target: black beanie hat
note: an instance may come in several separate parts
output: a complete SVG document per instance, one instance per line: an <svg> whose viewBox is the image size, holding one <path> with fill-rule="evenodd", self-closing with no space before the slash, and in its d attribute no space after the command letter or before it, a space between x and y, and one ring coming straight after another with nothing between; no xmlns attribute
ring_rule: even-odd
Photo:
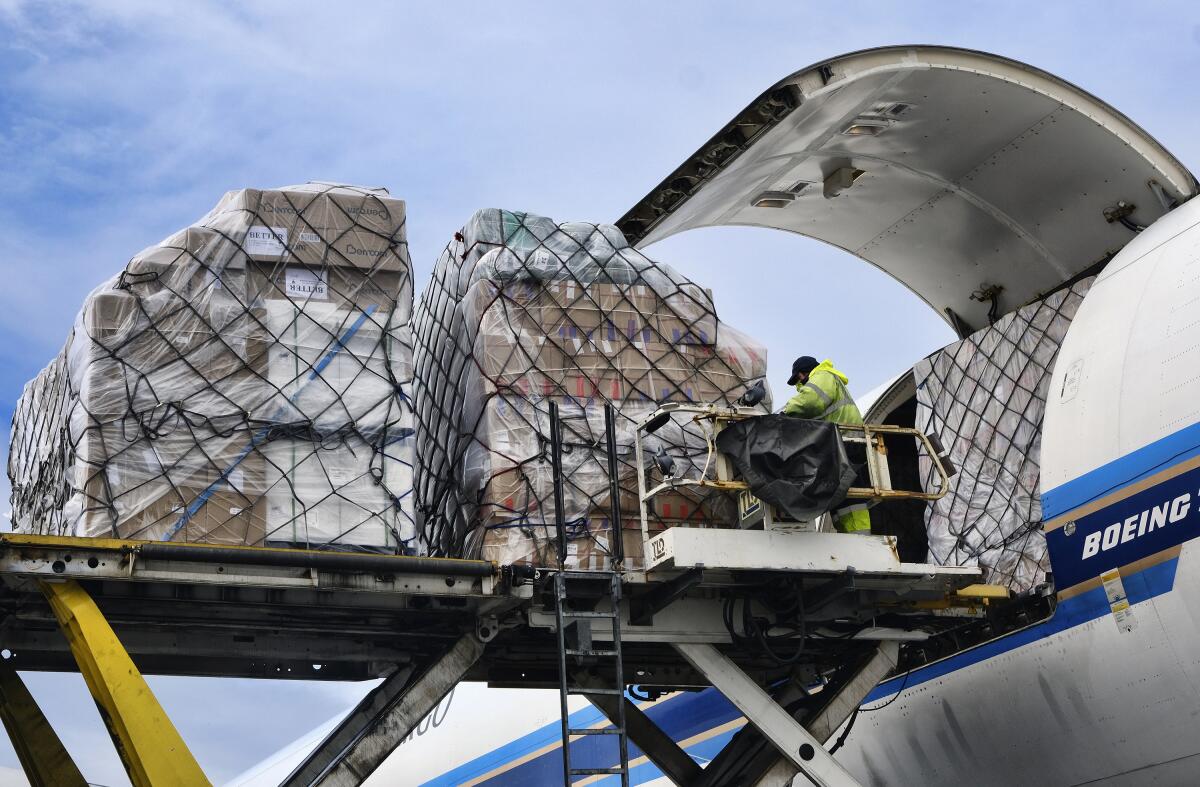
<svg viewBox="0 0 1200 787"><path fill-rule="evenodd" d="M801 356L795 360L792 366L792 374L788 381L787 385L795 385L798 381L801 374L806 374L819 365L817 360L811 356Z"/></svg>

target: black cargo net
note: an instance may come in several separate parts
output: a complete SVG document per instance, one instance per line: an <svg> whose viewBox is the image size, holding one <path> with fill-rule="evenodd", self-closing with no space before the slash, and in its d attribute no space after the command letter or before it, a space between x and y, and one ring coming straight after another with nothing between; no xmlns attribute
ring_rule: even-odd
<svg viewBox="0 0 1200 787"><path fill-rule="evenodd" d="M414 316L417 419L416 489L422 544L431 554L480 557L502 564L553 564L556 525L549 443L549 403L558 403L563 425L564 526L569 535L568 564L584 568L604 568L611 558L609 481L604 432L604 403L616 404L621 520L626 565L639 565L642 551L634 449L635 425L663 402L730 403L765 375L765 349L717 319L710 294L667 266L654 263L628 245L616 227L583 223L557 224L543 217L497 210L477 212L441 255ZM649 513L654 530L676 523L730 525L737 511L728 496L706 492L675 491L655 498ZM686 418L674 420L643 443L648 455L664 452L674 463L676 476L700 477L708 451L703 433Z"/></svg>
<svg viewBox="0 0 1200 787"><path fill-rule="evenodd" d="M313 184L270 191L232 191L200 222L133 257L122 273L90 293L61 354L25 388L14 415L9 463L14 523L23 532L249 545L269 544L392 552L414 549L411 307L412 287L403 204L382 190Z"/></svg>
<svg viewBox="0 0 1200 787"><path fill-rule="evenodd" d="M995 324L937 352L914 367L917 389L916 428L939 438L959 471L951 480L950 493L927 508L926 519L930 562L942 565L981 565L986 582L1025 592L1044 581L1050 566L1042 526L1040 491L1040 447L1047 388L1062 339L1093 279L1088 278L1001 318ZM926 490L936 489L938 483L930 459L923 451L919 460Z"/></svg>

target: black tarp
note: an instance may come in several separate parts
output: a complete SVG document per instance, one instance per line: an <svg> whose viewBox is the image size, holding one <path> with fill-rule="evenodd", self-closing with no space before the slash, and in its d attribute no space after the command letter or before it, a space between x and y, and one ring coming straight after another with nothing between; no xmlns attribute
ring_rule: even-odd
<svg viewBox="0 0 1200 787"><path fill-rule="evenodd" d="M758 498L781 509L796 520L810 520L839 506L856 476L856 469L850 461L835 424L775 414L749 418L733 423L717 434L716 446L731 459L740 475Z"/></svg>

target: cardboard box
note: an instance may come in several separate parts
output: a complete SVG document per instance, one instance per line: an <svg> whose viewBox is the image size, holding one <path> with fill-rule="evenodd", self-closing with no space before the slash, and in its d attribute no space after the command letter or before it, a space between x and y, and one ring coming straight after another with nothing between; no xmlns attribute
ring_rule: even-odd
<svg viewBox="0 0 1200 787"><path fill-rule="evenodd" d="M659 333L668 344L715 344L718 339L718 323L716 311L710 293L694 284L681 283L676 285L672 292L665 295L663 299L665 307L656 311Z"/></svg>
<svg viewBox="0 0 1200 787"><path fill-rule="evenodd" d="M240 393L250 393L265 365L265 351L268 335L257 313L225 297L209 297L194 303L166 291L143 297L120 289L95 293L86 304L81 317L82 328L72 340L86 345L80 349L79 393L82 407L92 418L104 421L163 409L167 401L181 409L205 417L225 415L234 407L248 408Z"/></svg>
<svg viewBox="0 0 1200 787"><path fill-rule="evenodd" d="M134 255L118 278L117 286L140 297L145 297L165 290L197 304L214 293L226 292L244 303L245 297L245 254L232 235L193 225Z"/></svg>
<svg viewBox="0 0 1200 787"><path fill-rule="evenodd" d="M119 523L116 528L116 537L138 540L169 540L175 542L255 546L263 546L265 537L264 499L260 497L252 498L226 489L210 492L203 503L178 527L189 507L199 501L207 490L180 486L177 492L170 492Z"/></svg>
<svg viewBox="0 0 1200 787"><path fill-rule="evenodd" d="M408 272L386 270L366 272L353 268L333 265L311 266L296 263L276 264L255 261L251 263L247 277L247 299L251 302L258 302L262 300L292 302L305 309L309 303L319 306L330 304L360 313L370 309L377 321L386 321L390 312L397 311L397 322L408 321L407 288L412 287Z"/></svg>
<svg viewBox="0 0 1200 787"><path fill-rule="evenodd" d="M498 380L518 377L530 370L553 374L563 367L563 356L557 346L550 338L532 331L521 330L522 326L514 326L515 329L482 330L475 336L472 355L479 372L490 379Z"/></svg>
<svg viewBox="0 0 1200 787"><path fill-rule="evenodd" d="M185 507L216 482L226 470L231 470L225 481L212 487L214 491L236 491L242 502L220 501L227 506L246 508L264 490L261 464L253 453L239 460L252 435L245 427L224 434L208 426L185 423L180 416L168 417L164 409L160 419L152 422L156 429L151 438L133 419L119 419L102 422L93 420L82 431L77 441L74 484L84 491L80 532L110 535L139 527L125 524L132 521L167 526L159 520L174 506ZM216 515L205 514L212 523Z"/></svg>
<svg viewBox="0 0 1200 787"><path fill-rule="evenodd" d="M706 318L693 321L686 320L669 312L655 315L655 335L664 343L674 346L687 346L691 345L712 346L716 343L717 337L715 320L710 320Z"/></svg>
<svg viewBox="0 0 1200 787"><path fill-rule="evenodd" d="M262 450L266 468L265 521L267 542L276 544L316 548L333 547L351 547L383 552L398 551L398 537L411 538L415 533L412 493L413 474L410 438L406 449L389 448L393 452L400 450L397 460L380 462L370 447L361 443L322 448L310 441L284 438L267 443Z"/></svg>
<svg viewBox="0 0 1200 787"><path fill-rule="evenodd" d="M498 324L506 324L511 320L516 320L531 327L540 325L544 295L540 282L525 280L501 283L485 280L473 282L461 302L466 325L479 325L482 330L489 320Z"/></svg>
<svg viewBox="0 0 1200 787"><path fill-rule="evenodd" d="M412 376L412 343L407 327L385 331L382 317L379 322L329 303L297 305L286 301L271 301L266 304L264 320L268 333L277 339L270 347L262 388L270 397L253 411L257 418L286 423L311 421L316 428L352 422L362 428L396 413L394 381L407 382Z"/></svg>
<svg viewBox="0 0 1200 787"><path fill-rule="evenodd" d="M565 311L570 312L576 310L598 311L595 299L588 289L589 285L574 279L552 279L543 281L541 287L543 302L544 306L560 312Z"/></svg>
<svg viewBox="0 0 1200 787"><path fill-rule="evenodd" d="M205 226L218 230L239 229L243 248L250 259L261 262L294 264L316 268L331 266L349 267L372 272L392 271L408 275L409 269L405 224L405 202L389 197L385 191L315 184L307 184L283 190L245 189L228 193L204 221Z"/></svg>
<svg viewBox="0 0 1200 787"><path fill-rule="evenodd" d="M480 498L478 509L478 519L485 526L499 526L511 524L553 521L553 495L547 493L549 469L535 465L523 467L515 466L500 470L488 480Z"/></svg>
<svg viewBox="0 0 1200 787"><path fill-rule="evenodd" d="M97 292L85 302L82 313L82 321L86 335L106 350L118 350L118 345L113 339L130 333L143 322L138 299L125 290L113 289Z"/></svg>
<svg viewBox="0 0 1200 787"><path fill-rule="evenodd" d="M115 417L128 411L128 392L122 382L125 378L125 364L116 356L131 334L143 324L137 298L121 289L97 292L85 303L81 316L83 335L76 335L72 341L85 344L82 355L86 360L79 383L80 398L86 411L98 419Z"/></svg>
<svg viewBox="0 0 1200 787"><path fill-rule="evenodd" d="M184 483L173 484L147 504L140 499L141 489L135 487L112 499L112 508L119 515L113 529L118 538L232 545L263 545L266 531L264 466L260 457L252 453L236 465L222 481L220 472L197 472ZM164 488L161 483L142 488L156 490Z"/></svg>
<svg viewBox="0 0 1200 787"><path fill-rule="evenodd" d="M541 319L538 327L542 334L548 337L566 354L571 355L582 351L591 344L594 335L598 335L606 317L603 313L593 309L579 309L561 310L550 307L543 307L541 314Z"/></svg>
<svg viewBox="0 0 1200 787"><path fill-rule="evenodd" d="M663 307L663 302L647 284L627 284L623 285L602 283L589 284L589 291L593 299L602 311L630 311L646 315L653 315Z"/></svg>

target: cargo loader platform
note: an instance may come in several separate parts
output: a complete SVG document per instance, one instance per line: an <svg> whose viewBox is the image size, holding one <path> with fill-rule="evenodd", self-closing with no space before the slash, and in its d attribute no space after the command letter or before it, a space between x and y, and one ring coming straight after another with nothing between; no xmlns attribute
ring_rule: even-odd
<svg viewBox="0 0 1200 787"><path fill-rule="evenodd" d="M649 485L638 439L635 443L642 518L642 557L626 564L621 545L615 408L605 406L612 555L603 571L572 567L565 525L556 526L557 565L545 567L442 558L163 542L11 535L0 538L0 713L19 753L34 784L82 783L76 768L18 678L16 670L80 670L98 704L134 784L195 784L205 777L141 676L147 674L322 680L383 679L286 780L285 785L359 785L460 680L520 688L559 688L562 711L563 784L610 774L628 785L630 740L670 779L681 785L780 784L800 773L819 786L855 784L823 746L881 679L898 668L901 643L924 640L953 621L977 616L1008 591L980 584L980 569L902 563L894 537L829 531L830 509L809 507L804 519L757 498L715 446L720 431L755 415L750 409L669 405L650 415L638 428L648 434L672 416L689 418L708 429L709 458L716 476L678 477L667 467L659 484ZM869 505L897 495L931 499L945 493L947 473L936 447L916 431L874 426L838 427L858 434L838 434L825 424L827 438L864 445L868 485L844 493ZM631 685L653 694L716 687L750 723L705 771L633 705L626 692ZM645 510L653 495L683 485L737 491L743 517L737 529L691 526L650 533ZM937 492L893 490L882 433L888 428L925 442L942 484ZM549 404L555 522L564 522L561 422L556 403ZM607 735L618 744L603 766L572 764L572 741L588 735ZM570 728L567 702L572 694L585 696L612 724L601 730ZM50 774L40 762L63 766Z"/></svg>
<svg viewBox="0 0 1200 787"><path fill-rule="evenodd" d="M289 783L358 784L459 679L515 687L552 687L558 684L559 662L552 583L555 570L497 566L480 561L20 535L0 538L0 655L6 668L35 671L87 671L80 658L87 639L67 626L55 601L65 588L80 588L137 667L134 673L323 680L387 678ZM623 573L619 609L625 684L666 691L718 685L727 693L824 681L826 701L848 688L862 696L896 664L896 643L923 638L948 615L979 615L995 589L981 588L977 569L901 564L889 537L678 529L665 532L674 558L649 571ZM726 622L730 604L766 616L781 588L800 599L804 646L781 663L777 655L749 647ZM601 623L608 595L589 591L589 572L566 572L575 616L592 625L588 641L603 642L613 637ZM756 720L794 744L805 727L776 718ZM126 759L149 755L157 743L125 740L118 744ZM88 682L108 715L131 712L109 703L114 692ZM804 722L832 732L842 720L818 714ZM719 535L706 552L697 534ZM861 697L835 704L848 715ZM670 769L670 751L651 758ZM739 551L720 540L729 536L744 542ZM353 777L338 764L356 760ZM650 753L654 744L634 739Z"/></svg>

